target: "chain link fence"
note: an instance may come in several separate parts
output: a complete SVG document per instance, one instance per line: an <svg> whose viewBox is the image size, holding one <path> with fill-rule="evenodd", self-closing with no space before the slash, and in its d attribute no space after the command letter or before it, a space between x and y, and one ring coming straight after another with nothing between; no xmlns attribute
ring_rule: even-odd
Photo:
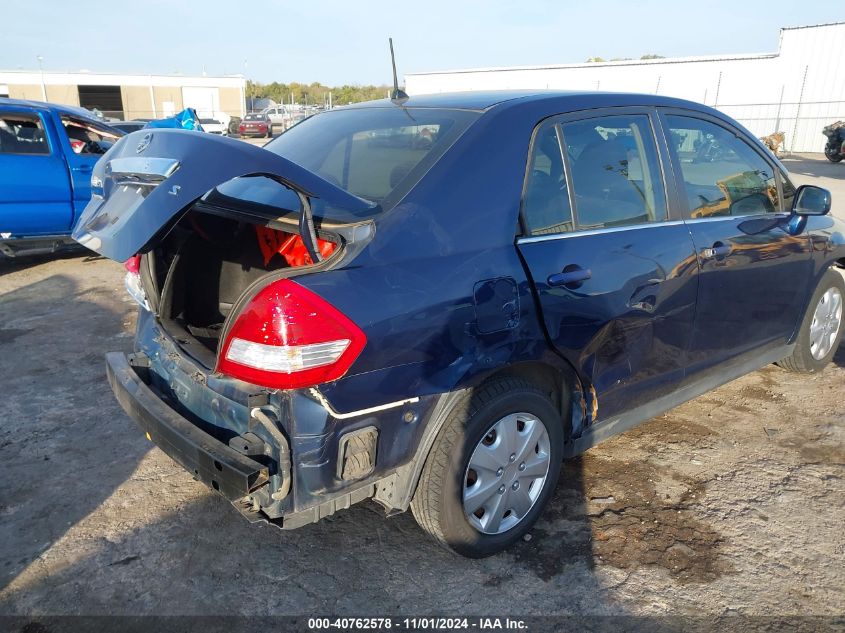
<svg viewBox="0 0 845 633"><path fill-rule="evenodd" d="M745 125L756 137L763 137L778 132L784 133L785 137L782 151L789 153L796 152L822 152L827 139L822 133L822 128L838 120L845 120L845 101L797 101L773 103L719 104L713 106Z"/></svg>

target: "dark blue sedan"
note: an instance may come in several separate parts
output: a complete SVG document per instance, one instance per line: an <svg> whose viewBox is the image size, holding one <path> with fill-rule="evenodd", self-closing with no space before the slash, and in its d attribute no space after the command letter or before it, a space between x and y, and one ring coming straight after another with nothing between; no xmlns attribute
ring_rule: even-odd
<svg viewBox="0 0 845 633"><path fill-rule="evenodd" d="M746 130L719 112L695 103L649 95L503 92L423 96L338 109L309 118L261 149L232 139L167 130L139 131L120 140L95 167L93 199L74 229L77 241L127 265L127 288L141 305L135 353L107 355L108 380L122 406L162 450L231 502L248 518L293 529L372 497L390 514L411 508L420 525L442 544L466 556L488 556L516 542L537 520L555 487L562 460L730 380L774 362L795 372L819 372L830 361L842 337L843 277L835 268L845 267L845 224L830 216L830 192L811 186L794 188L783 165Z"/></svg>

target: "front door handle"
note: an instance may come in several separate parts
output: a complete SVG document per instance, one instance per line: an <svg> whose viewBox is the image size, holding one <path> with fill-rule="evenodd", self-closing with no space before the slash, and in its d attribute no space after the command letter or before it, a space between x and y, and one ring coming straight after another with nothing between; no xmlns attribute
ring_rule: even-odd
<svg viewBox="0 0 845 633"><path fill-rule="evenodd" d="M720 259L729 255L732 251L732 247L723 243L723 242L718 241L711 247L702 249L701 256L704 259Z"/></svg>
<svg viewBox="0 0 845 633"><path fill-rule="evenodd" d="M83 173L88 173L92 172L92 166L88 164L83 164L72 168L73 171L75 171Z"/></svg>
<svg viewBox="0 0 845 633"><path fill-rule="evenodd" d="M565 267L561 273L550 275L547 280L549 286L564 286L571 289L577 289L585 281L591 279L592 274L590 269L584 269L576 265L569 265Z"/></svg>

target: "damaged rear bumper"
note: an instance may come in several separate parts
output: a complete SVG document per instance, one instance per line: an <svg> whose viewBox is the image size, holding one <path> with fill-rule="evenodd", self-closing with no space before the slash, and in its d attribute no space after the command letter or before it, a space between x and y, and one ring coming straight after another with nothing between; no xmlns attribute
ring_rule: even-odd
<svg viewBox="0 0 845 633"><path fill-rule="evenodd" d="M251 494L270 480L267 467L233 449L199 428L170 407L144 382L123 353L113 352L106 355L107 376L112 389L119 403L126 412L145 432L147 437L175 461L204 483L231 501L235 501Z"/></svg>

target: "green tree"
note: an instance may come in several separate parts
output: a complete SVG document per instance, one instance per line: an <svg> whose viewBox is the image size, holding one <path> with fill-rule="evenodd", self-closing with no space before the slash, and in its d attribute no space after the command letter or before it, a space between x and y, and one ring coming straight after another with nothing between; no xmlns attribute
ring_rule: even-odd
<svg viewBox="0 0 845 633"><path fill-rule="evenodd" d="M309 84L294 82L288 84L276 82L265 84L248 80L246 87L246 96L253 98L269 98L278 103L290 103L292 98L295 103L304 104L306 98L309 105L324 104L331 92L333 104L340 105L384 98L390 89L388 86L360 85L325 86L319 82L313 82Z"/></svg>

